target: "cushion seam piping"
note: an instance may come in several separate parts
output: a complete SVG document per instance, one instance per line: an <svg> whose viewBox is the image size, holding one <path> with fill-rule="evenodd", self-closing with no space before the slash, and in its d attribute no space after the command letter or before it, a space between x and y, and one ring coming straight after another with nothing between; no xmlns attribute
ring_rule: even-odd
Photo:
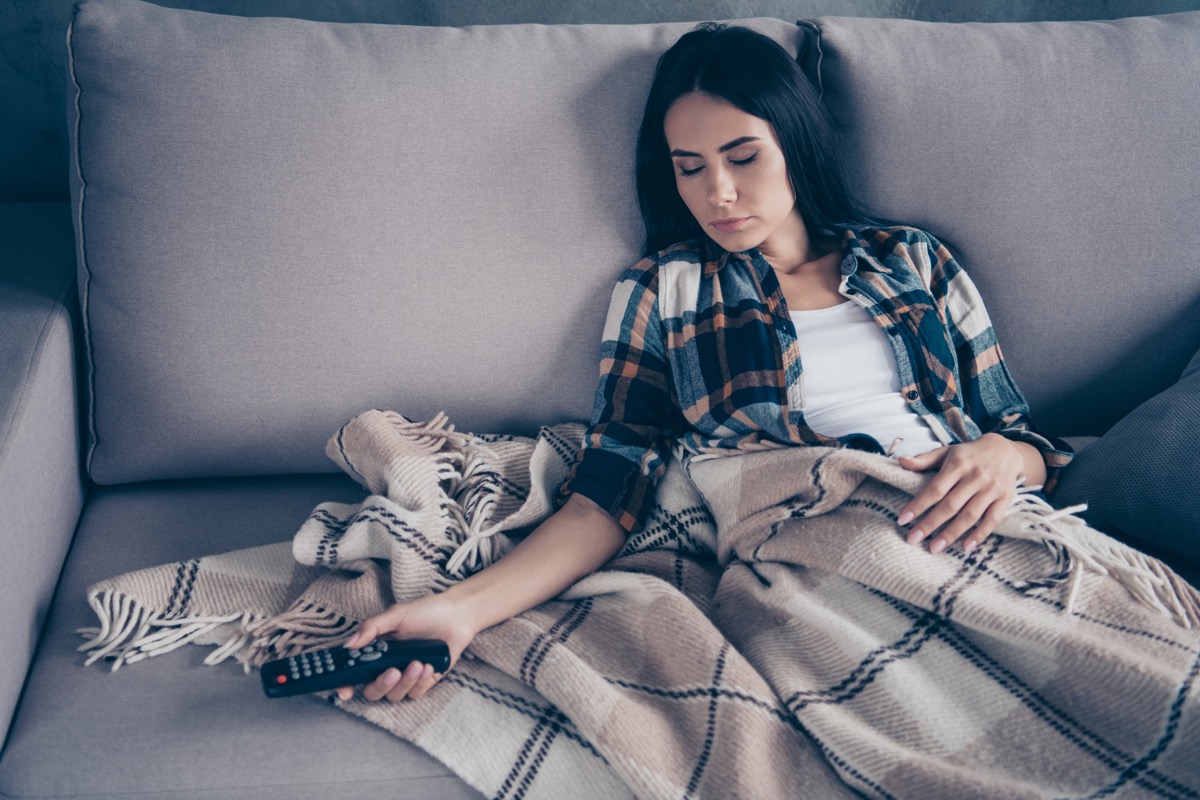
<svg viewBox="0 0 1200 800"><path fill-rule="evenodd" d="M84 460L84 470L91 476L94 456L98 442L95 420L95 363L89 313L90 305L89 301L91 273L88 264L84 232L84 209L87 185L83 173L80 142L81 104L81 90L75 68L75 55L73 45L73 30L79 9L67 27L66 37L68 69L74 93L74 145L72 152L76 176L80 187L79 196L75 212L78 243L77 248L80 271L84 274L80 289L80 315L87 366L86 383L87 427L89 439Z"/></svg>

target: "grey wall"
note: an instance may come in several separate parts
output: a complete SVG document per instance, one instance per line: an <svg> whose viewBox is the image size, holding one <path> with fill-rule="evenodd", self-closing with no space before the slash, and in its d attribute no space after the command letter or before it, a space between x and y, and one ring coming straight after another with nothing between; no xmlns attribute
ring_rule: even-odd
<svg viewBox="0 0 1200 800"><path fill-rule="evenodd" d="M161 0L161 5L249 16L281 16L333 21L457 26L474 24L537 23L627 23L721 19L762 16L793 20L818 16L897 17L936 21L972 21L991 22L1040 20L1105 19L1200 9L1200 0L878 0L685 0L677 3L640 0L338 0ZM65 32L75 0L0 0L0 201L66 200L67 194Z"/></svg>

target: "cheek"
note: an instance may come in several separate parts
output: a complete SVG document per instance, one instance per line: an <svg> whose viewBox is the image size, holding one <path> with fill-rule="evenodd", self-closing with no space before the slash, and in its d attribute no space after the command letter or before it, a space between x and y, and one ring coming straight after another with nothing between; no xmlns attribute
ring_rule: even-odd
<svg viewBox="0 0 1200 800"><path fill-rule="evenodd" d="M795 195L791 192L789 183L778 180L776 176L761 175L743 187L743 196L747 198L754 198L764 211L770 210L782 211L785 206L790 209L795 201Z"/></svg>
<svg viewBox="0 0 1200 800"><path fill-rule="evenodd" d="M699 203L704 199L697 191L697 181L684 181L677 178L676 183L677 193L694 216Z"/></svg>

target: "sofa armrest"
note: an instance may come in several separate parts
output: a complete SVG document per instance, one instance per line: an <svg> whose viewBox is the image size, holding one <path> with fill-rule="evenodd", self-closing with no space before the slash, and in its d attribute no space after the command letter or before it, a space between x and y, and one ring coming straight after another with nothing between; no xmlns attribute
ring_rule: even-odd
<svg viewBox="0 0 1200 800"><path fill-rule="evenodd" d="M0 742L7 733L83 503L85 489L81 470L73 313L76 306L74 237L67 203L1 203L0 208L0 360L0 643Z"/></svg>

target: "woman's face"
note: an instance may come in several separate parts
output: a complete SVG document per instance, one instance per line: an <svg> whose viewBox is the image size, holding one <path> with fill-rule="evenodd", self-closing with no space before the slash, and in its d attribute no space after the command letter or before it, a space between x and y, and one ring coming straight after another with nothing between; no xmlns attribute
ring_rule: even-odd
<svg viewBox="0 0 1200 800"><path fill-rule="evenodd" d="M789 251L808 242L803 222L795 207L796 198L781 148L772 126L767 121L747 113L727 101L697 91L682 96L671 105L664 119L664 131L675 169L677 192L704 231L726 251L738 252L750 249Z"/></svg>

